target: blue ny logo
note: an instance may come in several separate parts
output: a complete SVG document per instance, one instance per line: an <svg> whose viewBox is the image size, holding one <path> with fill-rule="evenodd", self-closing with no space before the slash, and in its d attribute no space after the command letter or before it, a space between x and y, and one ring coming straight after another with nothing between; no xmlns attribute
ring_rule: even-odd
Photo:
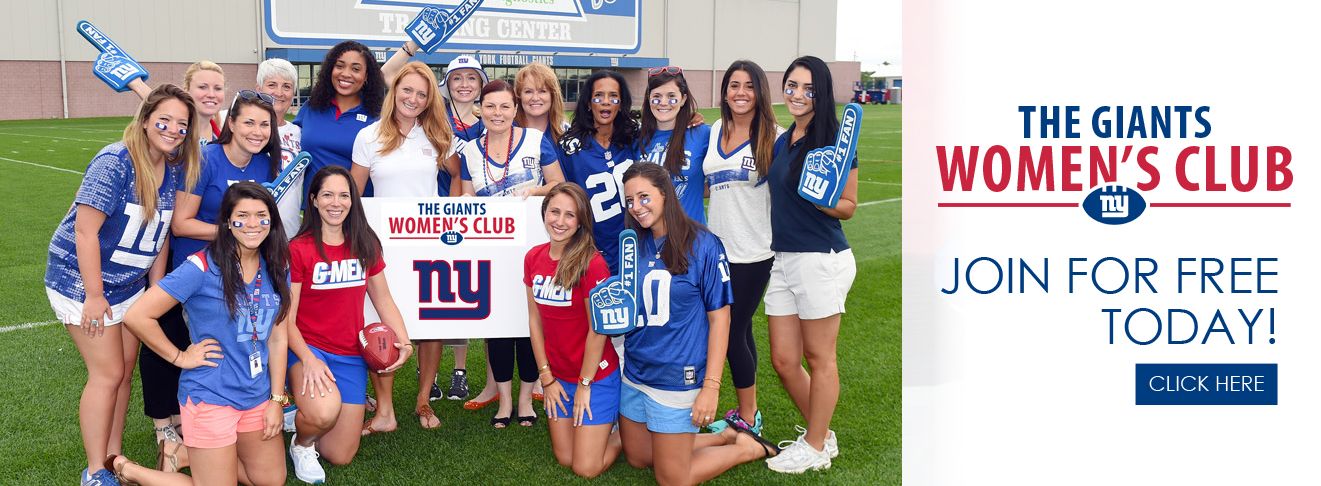
<svg viewBox="0 0 1321 486"><path fill-rule="evenodd" d="M455 261L441 260L415 260L412 265L419 279L418 283L419 320L480 320L489 316L491 308L491 262L487 260L459 260ZM433 302L449 305L425 306ZM474 276L474 265L477 271Z"/></svg>

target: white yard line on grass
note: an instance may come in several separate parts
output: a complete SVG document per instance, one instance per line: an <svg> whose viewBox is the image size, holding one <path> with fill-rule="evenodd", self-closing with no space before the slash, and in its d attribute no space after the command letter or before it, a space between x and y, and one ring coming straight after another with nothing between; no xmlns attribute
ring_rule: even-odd
<svg viewBox="0 0 1321 486"><path fill-rule="evenodd" d="M19 160L2 157L0 157L0 160L34 166L59 171L81 175L85 174L83 172L47 165L35 163Z"/></svg>
<svg viewBox="0 0 1321 486"><path fill-rule="evenodd" d="M58 320L49 320L51 321L33 322L1 327L0 328L0 334L43 326L60 323Z"/></svg>
<svg viewBox="0 0 1321 486"><path fill-rule="evenodd" d="M881 199L881 201L869 201L856 206L858 207L868 206L875 205L883 205L887 202L897 202L904 201L904 198L894 198L890 199Z"/></svg>
<svg viewBox="0 0 1321 486"><path fill-rule="evenodd" d="M902 184L900 183L885 182L873 181L863 180L859 180L860 183L864 183L877 185L894 186L902 186Z"/></svg>
<svg viewBox="0 0 1321 486"><path fill-rule="evenodd" d="M0 132L0 135L26 137L43 138L61 140L84 142L91 143L108 144L114 141L84 139L41 135L23 134L8 132Z"/></svg>

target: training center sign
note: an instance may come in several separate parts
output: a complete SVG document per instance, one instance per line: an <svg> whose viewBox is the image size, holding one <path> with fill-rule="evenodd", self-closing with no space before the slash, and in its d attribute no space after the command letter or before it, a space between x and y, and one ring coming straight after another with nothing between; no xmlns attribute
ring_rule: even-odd
<svg viewBox="0 0 1321 486"><path fill-rule="evenodd" d="M486 0L477 11L442 47L448 49L486 51L520 51L576 53L636 54L640 48L641 29L640 0ZM330 46L344 39L356 39L373 48L396 47L407 39L402 29L416 16L423 6L432 5L447 10L459 4L461 0L410 1L406 0L265 0L265 27L270 40L285 46Z"/></svg>
<svg viewBox="0 0 1321 486"><path fill-rule="evenodd" d="M525 337L529 336L526 290L523 280L524 256L529 249L548 240L540 215L542 198L492 197L491 198L362 198L367 220L380 239L384 250L385 272L391 294L405 321L411 339ZM368 323L380 321L370 300L366 304L365 315Z"/></svg>

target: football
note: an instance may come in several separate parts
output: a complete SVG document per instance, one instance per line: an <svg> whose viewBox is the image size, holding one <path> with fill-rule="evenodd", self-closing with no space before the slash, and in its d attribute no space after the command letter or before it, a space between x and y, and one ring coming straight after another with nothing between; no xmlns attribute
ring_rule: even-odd
<svg viewBox="0 0 1321 486"><path fill-rule="evenodd" d="M368 367L374 371L383 370L399 359L400 349L394 346L397 340L395 332L388 325L378 322L365 326L359 333L360 352Z"/></svg>

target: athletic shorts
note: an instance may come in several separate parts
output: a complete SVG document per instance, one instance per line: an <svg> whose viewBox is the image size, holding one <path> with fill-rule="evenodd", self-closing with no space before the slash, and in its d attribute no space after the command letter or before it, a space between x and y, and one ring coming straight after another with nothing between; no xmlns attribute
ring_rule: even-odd
<svg viewBox="0 0 1321 486"><path fill-rule="evenodd" d="M263 429L263 414L266 402L247 410L239 410L229 406L200 403L194 403L190 397L180 408L184 445L191 448L220 448L235 444L239 433L259 431Z"/></svg>
<svg viewBox="0 0 1321 486"><path fill-rule="evenodd" d="M686 433L698 433L698 428L693 423L692 408L676 408L663 405L650 397L640 390L625 383L621 387L621 395L619 409L620 415L632 421L645 424L650 432L671 434Z"/></svg>
<svg viewBox="0 0 1321 486"><path fill-rule="evenodd" d="M319 359L326 363L333 376L343 404L365 405L366 401L367 375L368 369L363 358L358 355L339 355L330 353L308 344L310 351ZM293 352L289 350L288 366L292 366L300 361Z"/></svg>
<svg viewBox="0 0 1321 486"><path fill-rule="evenodd" d="M621 386L621 371L617 369L605 378L599 381L593 382L590 387L590 417L584 412L582 424L587 425L613 424L616 420L619 413ZM575 404L574 399L578 383L556 378L557 382L561 385L568 397L566 401L560 402L561 406L555 406L557 417L572 419ZM553 406L548 397L544 404L547 411Z"/></svg>
<svg viewBox="0 0 1321 486"><path fill-rule="evenodd" d="M81 326L83 303L69 298L51 288L46 288L46 290L51 307L59 321L67 325ZM119 304L111 305L111 312L114 317L102 323L105 327L121 323L129 307L145 293L145 288Z"/></svg>
<svg viewBox="0 0 1321 486"><path fill-rule="evenodd" d="M856 274L856 263L850 248L840 252L818 253L777 252L771 271L768 287L764 298L766 315L771 316L797 315L801 319L821 319L845 312L845 302Z"/></svg>

